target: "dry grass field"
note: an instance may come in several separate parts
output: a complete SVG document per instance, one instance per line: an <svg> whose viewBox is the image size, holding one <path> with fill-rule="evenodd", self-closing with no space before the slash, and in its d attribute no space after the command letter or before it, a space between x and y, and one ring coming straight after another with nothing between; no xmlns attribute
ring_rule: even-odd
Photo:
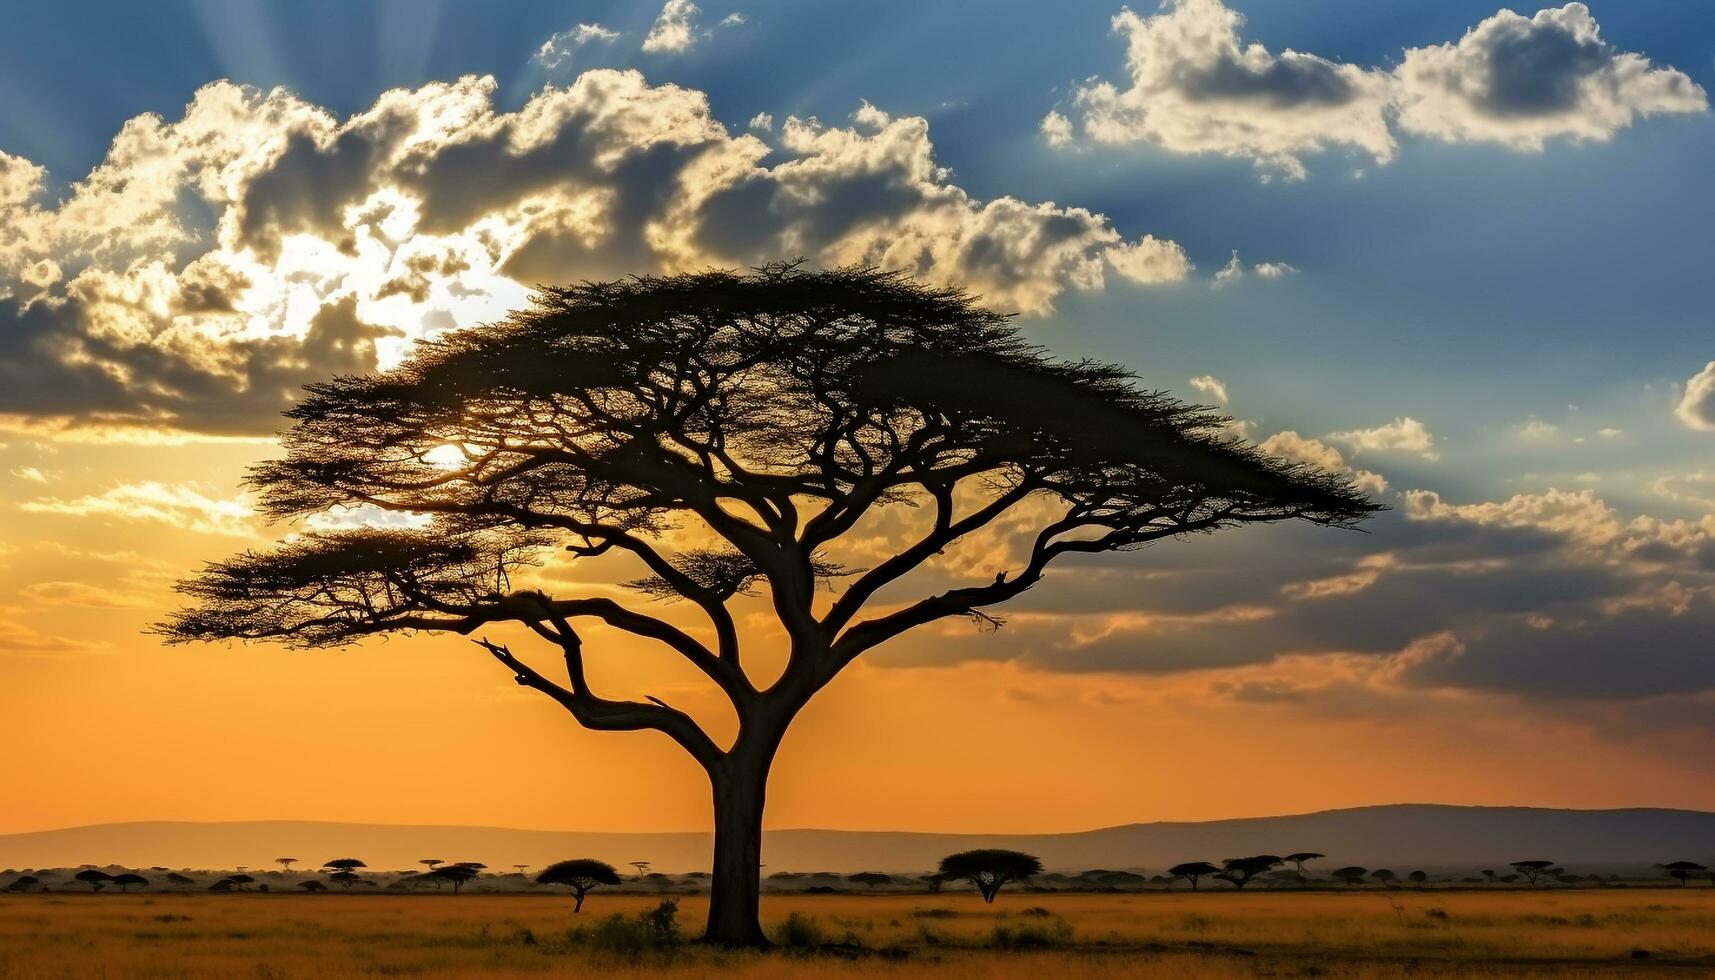
<svg viewBox="0 0 1715 980"><path fill-rule="evenodd" d="M1715 889L1653 889L1309 893L1005 894L991 907L968 895L837 895L765 898L765 917L772 930L796 912L799 938L831 944L831 951L734 954L688 946L636 949L625 942L637 931L602 926L617 913L631 922L656 900L631 895L595 894L576 918L564 898L523 895L48 894L0 897L0 980L241 977L274 980L371 978L658 977L740 980L811 977L915 978L932 976L1044 980L1048 978L1209 977L1431 978L1445 976L1703 976L1715 973ZM693 935L703 913L702 898L682 898L679 920Z"/></svg>

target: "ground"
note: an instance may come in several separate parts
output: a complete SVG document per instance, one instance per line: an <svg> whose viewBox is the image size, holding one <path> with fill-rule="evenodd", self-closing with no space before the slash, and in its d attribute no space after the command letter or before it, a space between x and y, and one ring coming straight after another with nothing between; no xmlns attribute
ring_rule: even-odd
<svg viewBox="0 0 1715 980"><path fill-rule="evenodd" d="M1094 895L1012 893L985 907L976 896L911 894L770 896L764 899L765 926L775 935L794 912L800 941L818 936L831 947L820 953L731 954L687 946L661 952L627 946L636 930L600 928L617 913L629 924L656 899L595 892L577 917L567 896L523 895L47 894L0 896L0 980L245 977L278 980L387 977L482 978L601 976L766 980L825 977L883 980L934 976L1029 980L1053 978L1433 978L1443 976L1703 976L1715 972L1715 888L1668 888L1516 891L1209 892ZM694 934L706 898L681 897L678 920Z"/></svg>

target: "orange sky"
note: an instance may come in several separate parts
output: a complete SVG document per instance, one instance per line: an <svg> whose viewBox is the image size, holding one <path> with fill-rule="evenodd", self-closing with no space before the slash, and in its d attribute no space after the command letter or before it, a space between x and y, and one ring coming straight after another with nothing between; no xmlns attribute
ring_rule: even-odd
<svg viewBox="0 0 1715 980"><path fill-rule="evenodd" d="M0 833L120 820L298 818L638 831L705 827L710 814L702 774L662 735L585 733L553 703L519 687L481 651L461 639L396 637L345 651L290 652L270 645L165 647L140 631L172 605L172 577L265 538L246 535L236 487L244 462L268 450L256 444L149 446L59 444L47 455L56 474L51 496L13 476L12 497L61 501L63 513L12 511L4 533L0 585L12 598L0 612L7 718L16 751L6 754ZM1048 673L1005 662L926 668L856 666L814 701L789 736L771 781L769 826L1051 832L1143 820L1215 818L1397 801L1715 807L1705 754L1668 736L1602 730L1594 708L1552 710L1489 696L1404 690L1359 664L1343 675L1323 660L1313 667L1321 695L1313 704L1234 699L1233 686L1293 674L1294 663L1152 676ZM720 727L716 697L669 661L599 630L588 633L592 679L606 694L657 694ZM148 503L150 481L195 486L227 510L177 497ZM120 473L131 496L110 494Z"/></svg>

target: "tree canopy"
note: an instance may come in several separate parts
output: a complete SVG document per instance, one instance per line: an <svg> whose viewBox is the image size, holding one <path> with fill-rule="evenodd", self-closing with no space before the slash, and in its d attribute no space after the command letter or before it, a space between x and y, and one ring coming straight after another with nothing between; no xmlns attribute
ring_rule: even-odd
<svg viewBox="0 0 1715 980"><path fill-rule="evenodd" d="M1010 882L1023 880L1042 872L1042 865L1037 857L1017 851L1002 849L977 849L953 854L943 858L939 866L940 875L968 880L978 889L986 902L992 903L1001 888Z"/></svg>
<svg viewBox="0 0 1715 980"><path fill-rule="evenodd" d="M621 882L616 869L611 865L600 860L584 858L561 861L549 866L536 877L539 884L563 885L571 888L575 899L574 912L580 912L586 894L595 887L603 885L618 886Z"/></svg>

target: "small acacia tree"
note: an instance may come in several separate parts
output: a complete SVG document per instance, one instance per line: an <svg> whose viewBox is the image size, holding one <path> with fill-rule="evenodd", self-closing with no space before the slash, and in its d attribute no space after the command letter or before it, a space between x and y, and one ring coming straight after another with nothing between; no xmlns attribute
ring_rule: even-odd
<svg viewBox="0 0 1715 980"><path fill-rule="evenodd" d="M1365 868L1357 866L1347 866L1331 872L1331 876L1349 886L1355 886L1361 883L1368 872Z"/></svg>
<svg viewBox="0 0 1715 980"><path fill-rule="evenodd" d="M113 883L119 887L122 892L127 892L130 887L148 887L149 881L144 877L134 872L126 872L113 877Z"/></svg>
<svg viewBox="0 0 1715 980"><path fill-rule="evenodd" d="M967 880L978 889L986 903L992 903L1001 888L1008 883L1024 880L1042 872L1042 865L1038 857L1020 852L1002 849L978 849L953 854L943 858L939 866L940 873L945 877Z"/></svg>
<svg viewBox="0 0 1715 980"><path fill-rule="evenodd" d="M1219 872L1220 868L1209 862L1198 861L1179 864L1169 869L1169 875L1173 877L1182 878L1189 882L1193 891L1198 890L1200 879L1205 876L1213 875Z"/></svg>
<svg viewBox="0 0 1715 980"><path fill-rule="evenodd" d="M777 264L749 274L716 272L545 288L531 306L502 321L422 341L402 365L382 373L317 383L291 411L285 458L256 466L249 480L268 516L290 520L351 506L433 517L425 528L305 532L268 553L244 553L179 586L195 603L159 628L171 640L264 639L326 647L398 630L470 634L503 627L544 643L563 660L563 680L552 679L502 642L476 640L521 684L554 699L587 729L664 732L697 760L711 783L716 834L707 939L724 944L766 944L759 920L761 827L768 771L789 726L808 701L860 655L910 631L955 616L998 627L992 609L1037 585L1053 563L1239 525L1290 520L1349 527L1379 509L1340 476L1270 457L1233 439L1226 417L1142 388L1126 369L1091 361L1059 362L1025 340L1008 318L982 309L965 295L863 267L818 271ZM619 700L591 689L580 623L592 620L674 651L725 695L738 719L736 737L719 743L689 714L654 697ZM568 596L512 585L514 573L550 546L577 560L623 556L642 569L627 585L642 597L687 603L695 624L619 601L605 588ZM909 575L978 531L1008 528L1010 564L933 594L912 596ZM764 686L751 677L733 601L764 596L787 646L784 672ZM897 550L862 571L841 564L834 552L886 519L899 522Z"/></svg>
<svg viewBox="0 0 1715 980"><path fill-rule="evenodd" d="M846 880L851 883L861 884L872 890L879 886L893 884L893 877L887 874L876 872L859 872L847 876Z"/></svg>
<svg viewBox="0 0 1715 980"><path fill-rule="evenodd" d="M1676 861L1661 865L1662 869L1670 876L1678 880L1682 888L1692 878L1707 872L1708 868L1695 862L1685 861Z"/></svg>
<svg viewBox="0 0 1715 980"><path fill-rule="evenodd" d="M1553 867L1554 862L1546 860L1527 860L1512 862L1509 865L1531 885L1536 885L1540 876L1546 871Z"/></svg>
<svg viewBox="0 0 1715 980"><path fill-rule="evenodd" d="M292 865L300 860L295 857L280 857L275 859L275 863L280 864L285 872L290 872Z"/></svg>
<svg viewBox="0 0 1715 980"><path fill-rule="evenodd" d="M569 886L575 898L574 912L580 912L586 895L593 888L604 885L617 887L621 881L615 868L605 862L588 858L563 861L551 865L538 875L536 881L541 884Z"/></svg>
<svg viewBox="0 0 1715 980"><path fill-rule="evenodd" d="M114 881L113 876L97 869L86 869L78 872L74 875L74 879L90 885L92 891L99 891L107 884Z"/></svg>
<svg viewBox="0 0 1715 980"><path fill-rule="evenodd" d="M1243 857L1224 859L1222 868L1215 876L1241 890L1256 876L1284 864L1284 859L1274 855L1256 855Z"/></svg>
<svg viewBox="0 0 1715 980"><path fill-rule="evenodd" d="M1305 875L1304 864L1309 861L1323 858L1327 855L1315 852L1295 852L1284 857L1283 861L1293 864L1300 875Z"/></svg>

